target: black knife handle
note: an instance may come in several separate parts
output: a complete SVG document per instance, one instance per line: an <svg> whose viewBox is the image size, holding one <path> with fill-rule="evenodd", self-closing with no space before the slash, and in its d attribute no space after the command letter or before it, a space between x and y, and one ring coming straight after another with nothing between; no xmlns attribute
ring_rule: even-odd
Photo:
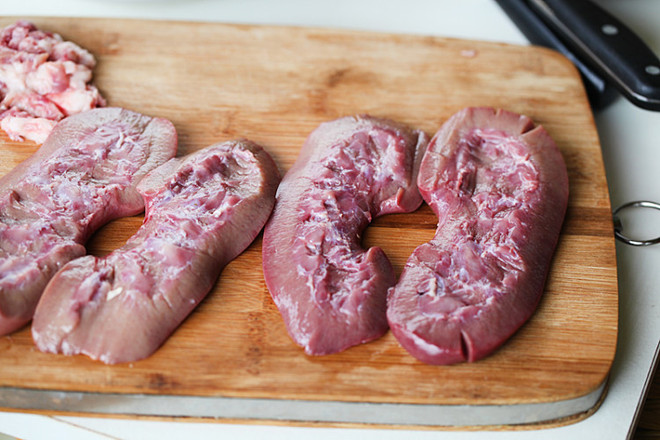
<svg viewBox="0 0 660 440"><path fill-rule="evenodd" d="M632 102L642 108L660 111L660 61L653 51L628 27L599 6L588 0L528 0L530 5L567 43L579 56L587 60L604 76L608 79Z"/></svg>
<svg viewBox="0 0 660 440"><path fill-rule="evenodd" d="M598 73L584 63L566 46L534 11L530 9L525 0L496 0L496 2L527 39L532 44L553 49L559 52L569 59L576 66L580 73L591 105L593 109L601 109L609 105L618 96L618 92Z"/></svg>

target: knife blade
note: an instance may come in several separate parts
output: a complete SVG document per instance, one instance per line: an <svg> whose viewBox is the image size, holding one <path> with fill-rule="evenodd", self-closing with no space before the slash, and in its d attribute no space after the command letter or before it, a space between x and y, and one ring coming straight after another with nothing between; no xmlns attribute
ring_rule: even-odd
<svg viewBox="0 0 660 440"><path fill-rule="evenodd" d="M528 0L529 5L567 45L575 54L609 81L632 103L644 109L660 111L660 61L656 55L637 34L610 13L589 0Z"/></svg>
<svg viewBox="0 0 660 440"><path fill-rule="evenodd" d="M616 89L609 84L601 75L581 60L545 23L528 5L525 0L496 0L496 2L527 39L532 44L553 49L559 52L569 59L577 68L581 75L590 104L594 110L605 108L615 100L619 95Z"/></svg>

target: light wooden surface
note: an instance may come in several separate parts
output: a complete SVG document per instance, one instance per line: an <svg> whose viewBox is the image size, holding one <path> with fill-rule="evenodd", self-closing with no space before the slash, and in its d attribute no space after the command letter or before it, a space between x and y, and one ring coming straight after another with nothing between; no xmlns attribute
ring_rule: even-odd
<svg viewBox="0 0 660 440"><path fill-rule="evenodd" d="M171 119L179 132L181 155L225 139L245 137L264 145L284 172L291 166L307 134L321 122L348 114L364 113L393 118L433 134L445 119L462 107L478 105L500 107L525 114L544 125L557 142L567 162L570 184L569 209L544 296L534 317L494 355L476 363L442 367L424 365L407 354L389 333L380 340L327 357L308 357L292 343L265 286L261 269L261 237L223 271L215 289L155 355L143 361L109 367L81 356L69 357L39 353L33 346L28 328L0 339L0 386L96 392L434 404L510 404L561 401L589 394L605 381L615 353L617 329L617 279L609 199L596 129L576 71L568 61L544 49L427 37L299 28L98 19L37 18L32 21L84 46L98 57L94 80L110 104ZM413 248L433 236L435 217L425 205L413 214L388 216L375 221L365 234L364 245L381 245L399 272ZM142 222L139 216L112 222L91 239L88 248L93 254L103 254L123 244ZM0 173L4 173L36 150L35 145L13 143L1 134ZM2 27L13 20L1 18Z"/></svg>

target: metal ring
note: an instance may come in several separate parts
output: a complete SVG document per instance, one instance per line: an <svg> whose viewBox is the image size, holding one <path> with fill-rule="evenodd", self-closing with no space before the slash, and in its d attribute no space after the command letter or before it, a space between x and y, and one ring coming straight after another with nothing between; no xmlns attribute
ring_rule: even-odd
<svg viewBox="0 0 660 440"><path fill-rule="evenodd" d="M620 211L630 208L648 208L660 210L660 204L648 201L635 201L627 203L620 206L613 211L614 232L616 238L625 243L634 246L646 246L660 243L660 237L644 240L639 240L633 239L623 234L623 226L621 221L617 215Z"/></svg>

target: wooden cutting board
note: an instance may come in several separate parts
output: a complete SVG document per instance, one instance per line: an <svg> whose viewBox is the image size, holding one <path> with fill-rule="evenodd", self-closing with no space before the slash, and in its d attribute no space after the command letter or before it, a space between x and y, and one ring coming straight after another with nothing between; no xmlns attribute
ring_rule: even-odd
<svg viewBox="0 0 660 440"><path fill-rule="evenodd" d="M82 45L98 57L94 80L110 104L173 120L180 136L179 155L224 140L245 136L265 146L284 173L292 165L307 135L321 122L357 112L392 118L434 134L446 118L465 106L497 106L527 115L544 126L555 139L568 165L571 201L543 300L531 320L495 354L477 363L448 366L427 366L409 356L390 334L374 342L326 357L308 357L290 339L264 284L261 267L261 237L224 270L214 290L155 355L142 361L110 367L82 356L70 357L40 353L33 347L28 327L0 339L0 406L42 411L208 417L225 419L430 426L562 424L588 416L602 399L616 344L618 304L614 241L607 187L596 128L577 72L566 59L546 49L418 36L304 28L103 19L34 18L35 24ZM412 249L432 237L437 219L425 205L413 214L382 217L366 230L363 244L382 246L399 274ZM100 256L118 247L138 228L143 218L138 216L109 223L90 240L88 249ZM0 173L5 173L36 150L35 144L12 142L1 135ZM15 20L4 17L0 23L3 27Z"/></svg>

